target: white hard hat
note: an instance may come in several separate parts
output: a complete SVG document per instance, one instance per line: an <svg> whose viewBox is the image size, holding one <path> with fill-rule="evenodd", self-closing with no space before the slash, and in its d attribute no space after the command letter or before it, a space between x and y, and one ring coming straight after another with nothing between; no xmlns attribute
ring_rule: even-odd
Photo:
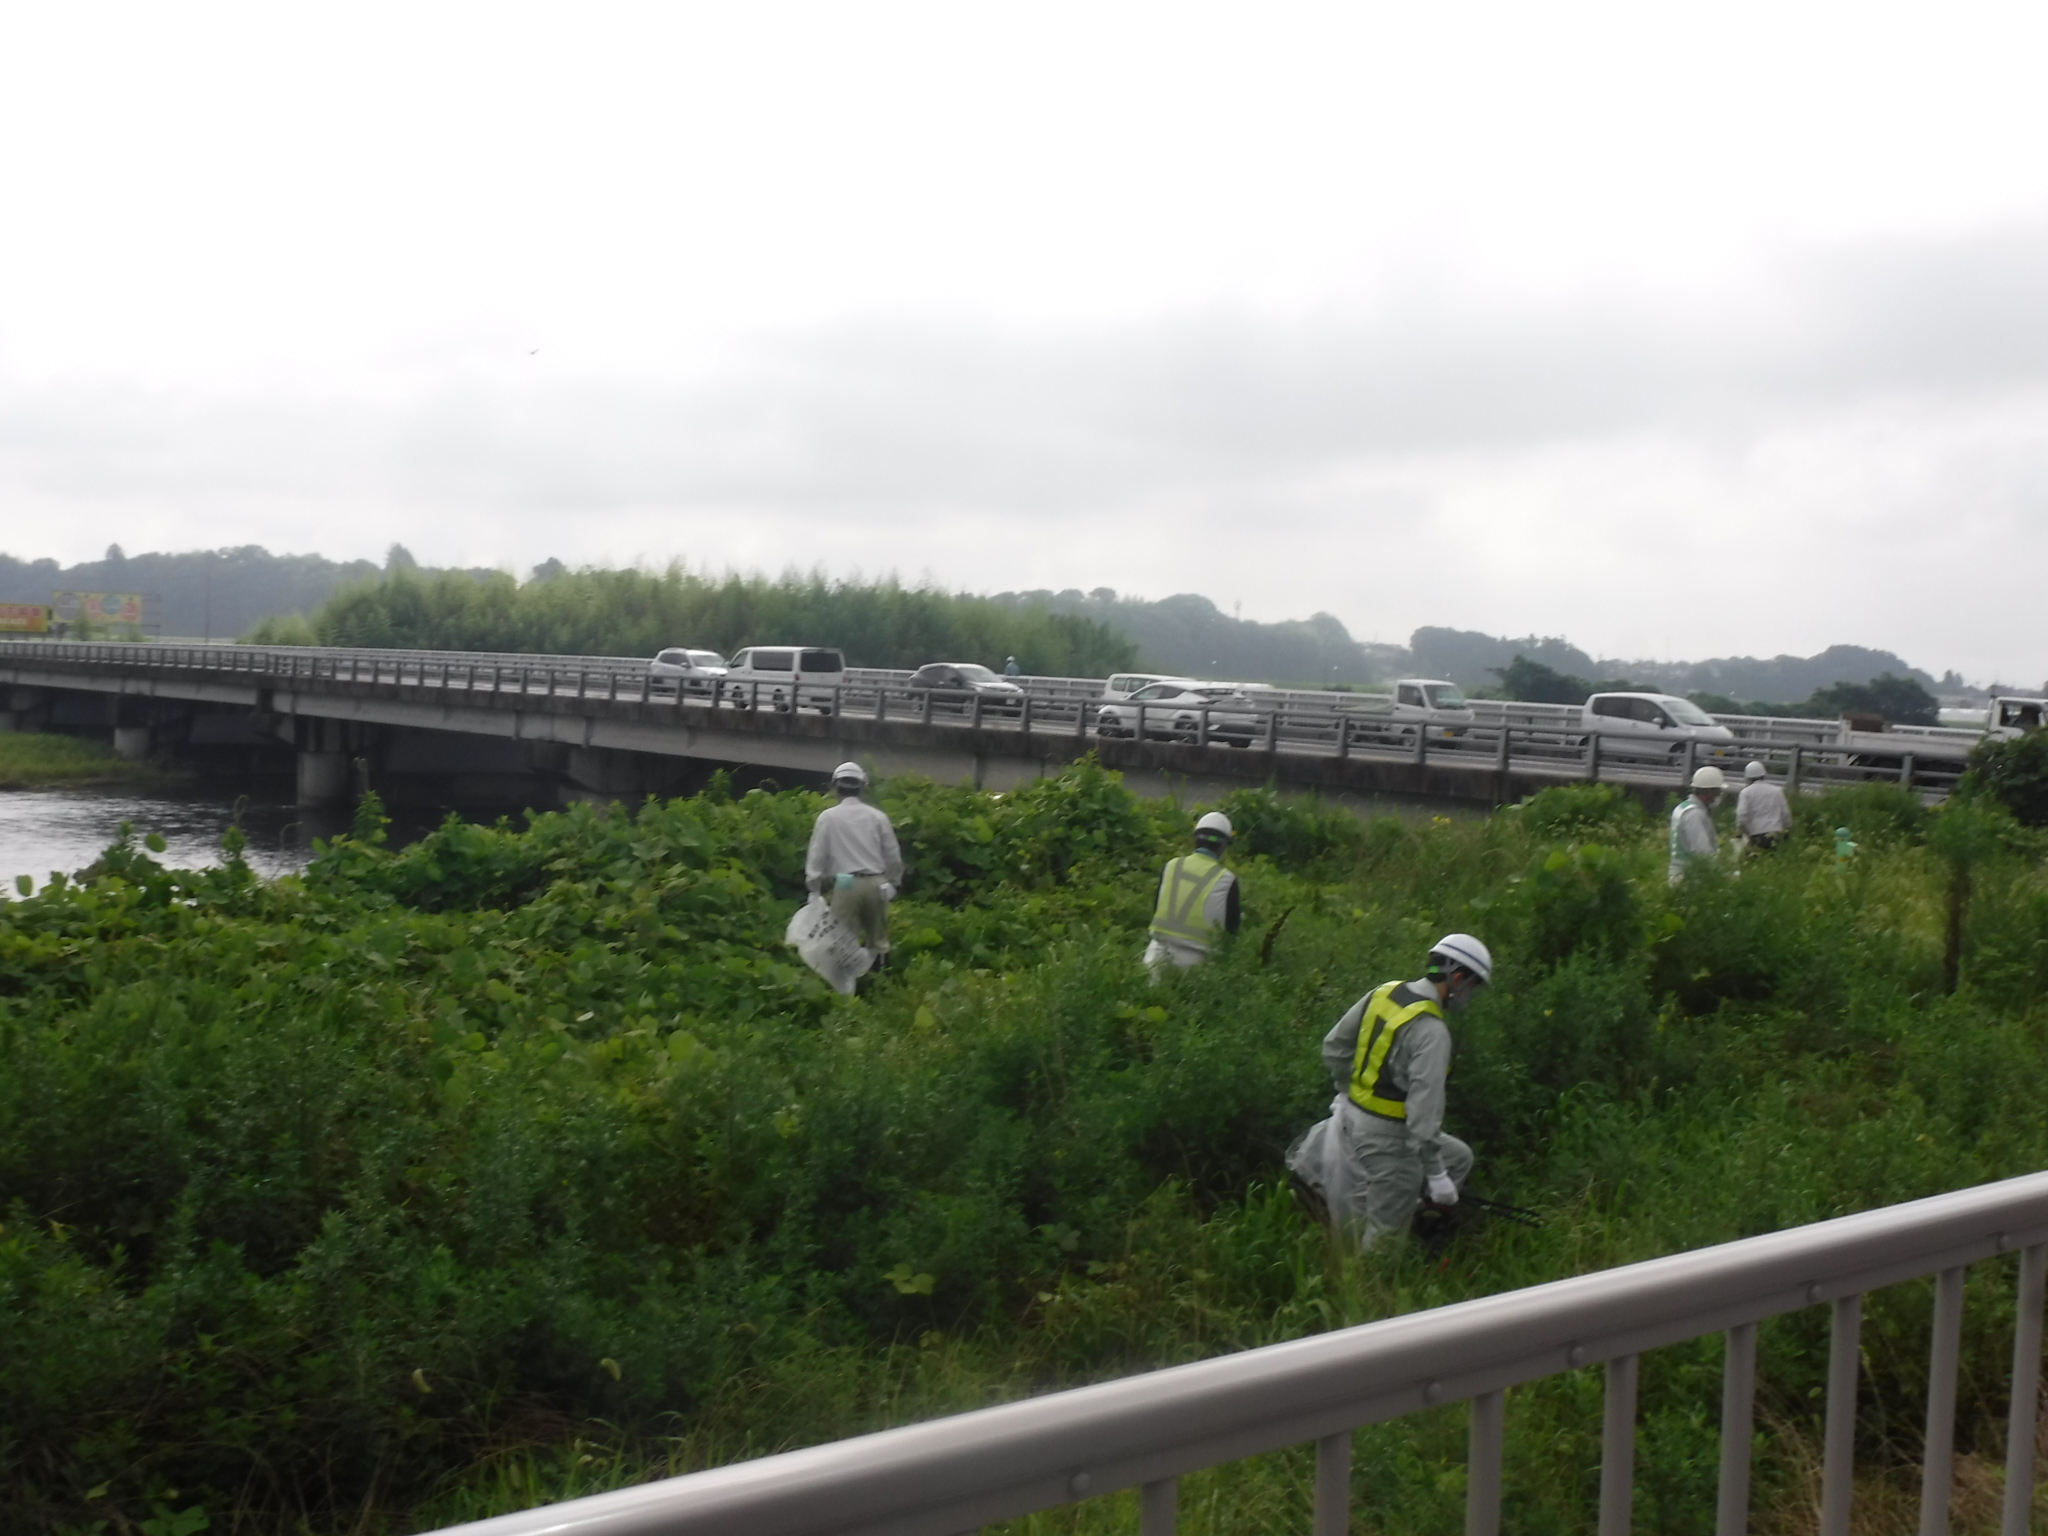
<svg viewBox="0 0 2048 1536"><path fill-rule="evenodd" d="M1443 936L1430 950L1431 957L1443 959L1468 971L1483 983L1490 982L1492 969L1490 952L1485 944L1472 935L1461 933L1453 933Z"/></svg>
<svg viewBox="0 0 2048 1536"><path fill-rule="evenodd" d="M1754 780L1766 777L1768 770L1761 761L1753 760L1745 766L1744 774L1745 780Z"/></svg>
<svg viewBox="0 0 2048 1536"><path fill-rule="evenodd" d="M1690 787L1695 790L1723 790L1726 786L1725 776L1720 768L1708 764L1697 769L1692 777Z"/></svg>
<svg viewBox="0 0 2048 1536"><path fill-rule="evenodd" d="M863 786L868 783L868 774L857 762L846 761L833 770L832 779L833 783L850 782Z"/></svg>
<svg viewBox="0 0 2048 1536"><path fill-rule="evenodd" d="M1195 830L1198 835L1205 832L1217 833L1227 837L1234 837L1234 828L1229 818L1224 813L1213 811L1201 817L1196 823Z"/></svg>

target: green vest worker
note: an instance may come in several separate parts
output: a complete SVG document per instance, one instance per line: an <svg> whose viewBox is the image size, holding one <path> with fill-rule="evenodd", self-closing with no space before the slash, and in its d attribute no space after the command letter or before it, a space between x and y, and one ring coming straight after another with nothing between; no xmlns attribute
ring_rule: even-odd
<svg viewBox="0 0 2048 1536"><path fill-rule="evenodd" d="M1144 963L1156 979L1167 962L1186 969L1205 959L1220 933L1237 933L1241 918L1237 877L1221 864L1235 831L1225 814L1210 811L1195 824L1195 852L1169 861L1162 873Z"/></svg>
<svg viewBox="0 0 2048 1536"><path fill-rule="evenodd" d="M1490 951L1474 936L1453 932L1432 947L1425 976L1417 981L1385 983L1347 1010L1323 1041L1323 1058L1338 1091L1329 1117L1310 1129L1288 1150L1288 1167L1321 1197L1333 1223L1354 1235L1362 1250L1386 1232L1408 1226L1425 1192L1436 1205L1453 1205L1474 1161L1470 1146L1442 1131L1446 1081L1453 1046L1445 1015L1461 1012L1493 973Z"/></svg>

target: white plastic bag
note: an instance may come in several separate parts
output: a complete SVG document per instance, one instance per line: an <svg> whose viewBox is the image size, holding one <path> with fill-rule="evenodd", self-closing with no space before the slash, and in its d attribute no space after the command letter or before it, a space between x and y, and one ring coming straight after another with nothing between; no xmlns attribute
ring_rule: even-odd
<svg viewBox="0 0 2048 1536"><path fill-rule="evenodd" d="M872 968L875 957L834 914L822 896L814 894L791 918L784 941L797 949L801 959L839 993L851 995L858 979Z"/></svg>

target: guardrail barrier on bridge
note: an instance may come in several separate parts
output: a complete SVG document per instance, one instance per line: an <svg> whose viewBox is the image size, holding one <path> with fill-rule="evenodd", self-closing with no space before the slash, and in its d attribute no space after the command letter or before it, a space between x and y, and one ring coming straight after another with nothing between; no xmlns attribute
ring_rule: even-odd
<svg viewBox="0 0 2048 1536"><path fill-rule="evenodd" d="M314 689L367 684L498 707L537 697L597 704L798 713L957 727L1021 738L1020 748L1057 738L1066 743L1118 737L1300 757L1400 761L1562 782L1578 779L1677 789L1703 761L1734 767L1759 758L1793 790L1876 780L1898 782L1936 798L1949 792L1963 769L1965 732L1900 733L1883 751L1823 739L1828 722L1734 718L1735 743L1715 745L1585 733L1575 708L1474 700L1475 725L1454 731L1402 718L1384 695L1271 689L1197 708L1102 699L1094 679L1018 678L1019 696L909 688L907 672L852 668L836 683L670 684L653 679L642 658L299 647L197 646L0 641L0 664L104 672L130 677L225 676ZM1104 706L1113 703L1118 723L1105 725Z"/></svg>

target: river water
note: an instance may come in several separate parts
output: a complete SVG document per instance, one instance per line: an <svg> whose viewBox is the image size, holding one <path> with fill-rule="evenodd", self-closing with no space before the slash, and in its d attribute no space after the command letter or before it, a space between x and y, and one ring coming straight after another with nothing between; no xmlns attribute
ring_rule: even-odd
<svg viewBox="0 0 2048 1536"><path fill-rule="evenodd" d="M17 895L16 878L25 874L40 888L53 870L70 874L91 864L118 835L122 822L131 823L138 839L151 832L162 834L167 845L158 862L185 868L209 867L222 862L220 839L229 826L239 823L249 841L244 857L257 872L270 876L298 870L311 858L311 840L347 830L348 813L308 812L292 804L220 794L164 795L128 791L57 788L0 792L0 894Z"/></svg>

